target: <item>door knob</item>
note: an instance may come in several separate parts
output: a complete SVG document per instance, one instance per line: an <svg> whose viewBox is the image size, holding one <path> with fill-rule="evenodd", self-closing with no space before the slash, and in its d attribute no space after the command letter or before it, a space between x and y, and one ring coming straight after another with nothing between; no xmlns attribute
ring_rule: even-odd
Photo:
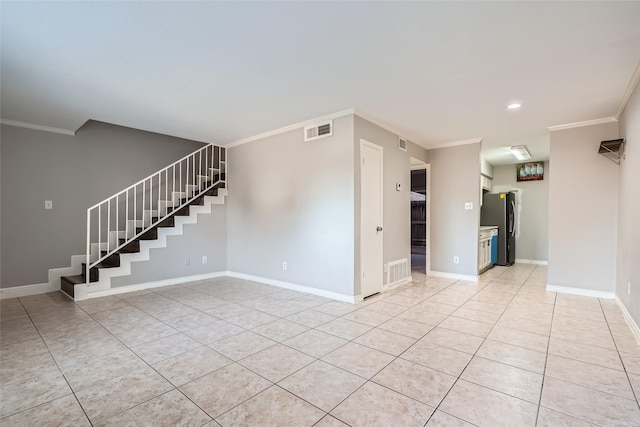
<svg viewBox="0 0 640 427"><path fill-rule="evenodd" d="M376 229L377 232L379 232L383 230L383 228L381 226L377 226Z"/></svg>

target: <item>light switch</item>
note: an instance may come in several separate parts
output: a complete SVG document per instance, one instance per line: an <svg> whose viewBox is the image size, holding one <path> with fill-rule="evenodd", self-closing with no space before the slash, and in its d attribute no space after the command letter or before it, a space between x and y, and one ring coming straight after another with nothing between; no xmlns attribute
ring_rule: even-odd
<svg viewBox="0 0 640 427"><path fill-rule="evenodd" d="M465 202L465 210L472 210L473 208L473 203L471 202Z"/></svg>
<svg viewBox="0 0 640 427"><path fill-rule="evenodd" d="M396 183L396 191L401 191L401 185L400 183Z"/></svg>
<svg viewBox="0 0 640 427"><path fill-rule="evenodd" d="M52 201L50 200L45 200L45 208L46 210L50 210L53 209Z"/></svg>

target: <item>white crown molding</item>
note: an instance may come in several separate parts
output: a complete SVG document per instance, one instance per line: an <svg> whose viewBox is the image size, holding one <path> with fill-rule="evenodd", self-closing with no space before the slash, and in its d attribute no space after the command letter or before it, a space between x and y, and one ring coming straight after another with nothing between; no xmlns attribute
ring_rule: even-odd
<svg viewBox="0 0 640 427"><path fill-rule="evenodd" d="M379 127L407 140L408 143L410 140L404 137L402 133L388 125L359 110L355 109L353 114Z"/></svg>
<svg viewBox="0 0 640 427"><path fill-rule="evenodd" d="M355 114L355 110L353 108L308 120L292 124L256 135L244 138L225 145L225 148L231 148L266 138L309 126L321 121L331 120Z"/></svg>
<svg viewBox="0 0 640 427"><path fill-rule="evenodd" d="M23 122L19 121L11 120L0 118L0 123L5 125L24 128L35 130L67 135L71 136L75 136L76 130L71 130L40 125Z"/></svg>
<svg viewBox="0 0 640 427"><path fill-rule="evenodd" d="M345 110L319 117L292 124L256 135L248 137L232 142L225 145L226 148L230 148L259 140L309 126L311 126L319 122L336 119L350 115L354 115L370 122L375 125L392 133L401 137L402 133L395 129L363 112L354 108L350 108ZM475 139L468 142L460 142L452 143L452 145L460 145L467 143L477 142Z"/></svg>
<svg viewBox="0 0 640 427"><path fill-rule="evenodd" d="M444 272L429 270L427 272L427 276L446 278L460 280L475 282L478 282L479 278L478 276L466 275Z"/></svg>
<svg viewBox="0 0 640 427"><path fill-rule="evenodd" d="M547 127L548 130L552 132L555 131L563 130L582 127L595 125L609 123L617 122L619 120L615 117L608 117L604 118L597 119L584 121L572 123L557 125Z"/></svg>
<svg viewBox="0 0 640 427"><path fill-rule="evenodd" d="M624 112L630 98L638 85L640 81L640 60L636 67L629 83L622 98L615 117L619 120Z"/></svg>
<svg viewBox="0 0 640 427"><path fill-rule="evenodd" d="M472 144L477 143L481 143L483 138L479 137L475 138L467 139L465 140L453 141L440 144L434 145L428 148L429 150L433 149L446 148L456 146Z"/></svg>
<svg viewBox="0 0 640 427"><path fill-rule="evenodd" d="M610 292L600 291L588 289L568 287L558 286L547 284L546 290L550 292L555 292L569 294L585 296L606 299L614 299L615 297L614 292Z"/></svg>

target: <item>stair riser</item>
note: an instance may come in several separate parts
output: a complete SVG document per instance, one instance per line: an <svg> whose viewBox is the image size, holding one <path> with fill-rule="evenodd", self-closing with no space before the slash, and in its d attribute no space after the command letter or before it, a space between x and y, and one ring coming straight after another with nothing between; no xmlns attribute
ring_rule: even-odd
<svg viewBox="0 0 640 427"><path fill-rule="evenodd" d="M167 235L180 234L171 232L171 228L181 228L185 224L193 222L188 218L201 213L210 212L211 205L224 203L224 200L220 201L207 199L208 208L203 210L200 206L205 206L205 197L212 196L217 197L220 189L225 189L225 183L220 183L213 188L208 190L188 205L180 208L169 217L162 221L114 254L105 259L96 267L90 268L89 279L91 283L100 282L100 269L106 273L107 287L112 275L108 273L113 267L124 267L128 274L130 274L130 263L137 259L130 259L122 266L120 255L134 256L141 261L148 259L149 249L153 247L165 247ZM92 244L92 253L100 251L104 256L106 248L113 249L124 242L120 239L134 237L130 234L134 229L136 234L143 230L139 227L145 223L150 224L157 219L158 211L148 210L142 220L127 220L127 232L117 231L110 232L111 244L103 243L99 249L97 244ZM73 298L75 294L75 283L62 277L60 281L61 285L61 290ZM146 255L139 257L134 255L140 254L141 242L148 242L145 246ZM158 230L161 227L167 228L168 232L164 232L160 240L158 237ZM82 269L82 279L86 280L86 266L83 262ZM187 221L180 221L177 225L175 217L186 217ZM82 294L81 299L86 297L86 290L83 286ZM193 190L188 188L187 193L196 191L197 186L193 186ZM185 198L178 203L186 203ZM190 206L194 206L194 211L190 211ZM105 285L98 283L98 288ZM166 207L171 211L173 207ZM79 278L72 279L77 282ZM226 189L222 196L226 195ZM181 197L180 193L175 197Z"/></svg>

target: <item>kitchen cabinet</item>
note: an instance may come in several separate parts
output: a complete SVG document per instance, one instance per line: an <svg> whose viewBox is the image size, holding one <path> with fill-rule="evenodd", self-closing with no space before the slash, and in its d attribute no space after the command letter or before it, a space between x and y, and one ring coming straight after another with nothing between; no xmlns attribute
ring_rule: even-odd
<svg viewBox="0 0 640 427"><path fill-rule="evenodd" d="M478 270L480 274L492 266L491 259L492 232L492 228L496 227L482 227L479 232L478 255Z"/></svg>
<svg viewBox="0 0 640 427"><path fill-rule="evenodd" d="M481 175L481 186L482 190L489 191L491 191L492 183L492 179L484 175Z"/></svg>

